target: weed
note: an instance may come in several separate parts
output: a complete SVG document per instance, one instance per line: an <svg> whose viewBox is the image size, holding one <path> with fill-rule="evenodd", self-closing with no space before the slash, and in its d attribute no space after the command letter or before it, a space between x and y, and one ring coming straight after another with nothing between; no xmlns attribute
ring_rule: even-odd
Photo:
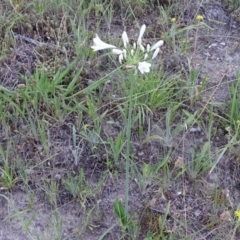
<svg viewBox="0 0 240 240"><path fill-rule="evenodd" d="M240 87L240 75L237 76L237 81L236 83L231 85L230 88L230 98L229 111L228 115L229 117L229 121L230 125L235 132L236 132L237 138L238 139L240 139L240 101L239 97Z"/></svg>
<svg viewBox="0 0 240 240"><path fill-rule="evenodd" d="M193 148L191 151L191 159L187 165L188 172L191 178L194 179L198 178L211 169L212 165L212 155L210 149L210 142L207 142L203 144L200 151L195 151Z"/></svg>
<svg viewBox="0 0 240 240"><path fill-rule="evenodd" d="M155 129L159 132L158 133L157 135L148 136L150 137L146 138L146 142L153 140L160 140L163 144L164 147L168 148L172 148L173 146L173 141L183 128L183 125L180 125L175 128L171 126L173 125L172 123L175 116L175 109L177 108L169 106L167 110L165 123L164 130L157 125L155 125L154 124L153 129Z"/></svg>
<svg viewBox="0 0 240 240"><path fill-rule="evenodd" d="M141 168L141 172L139 171L137 166L134 164L132 164L132 172L137 176L135 179L135 180L138 185L139 189L143 192L145 192L147 189L149 187L155 184L153 183L159 181L158 176L160 169L164 173L164 177L167 177L168 173L166 171L166 165L167 165L169 160L170 154L168 154L163 157L164 158L159 158L158 163L154 164L149 164L143 163L142 167ZM167 186L167 184L163 184L162 188L163 187ZM167 181L168 180L164 181L167 182Z"/></svg>
<svg viewBox="0 0 240 240"><path fill-rule="evenodd" d="M43 188L45 193L46 193L46 195L48 199L48 200L52 206L57 206L57 201L59 194L59 187L58 183L54 182L56 181L51 180L50 183L44 182Z"/></svg>
<svg viewBox="0 0 240 240"><path fill-rule="evenodd" d="M115 141L114 141L112 137L108 138L107 143L109 143L110 147L109 151L109 154L107 154L107 166L110 167L113 163L116 167L117 166L120 159L119 159L122 154L122 153L124 146L124 136L123 132L120 132L117 137Z"/></svg>
<svg viewBox="0 0 240 240"><path fill-rule="evenodd" d="M138 232L138 227L136 223L133 219L134 217L134 213L130 214L130 216L126 213L123 205L121 201L117 199L118 200L115 200L113 204L114 204L114 211L120 222L122 229L124 235L128 235L132 237L132 239L136 239Z"/></svg>
<svg viewBox="0 0 240 240"><path fill-rule="evenodd" d="M99 147L103 144L104 144L104 142L100 134L101 132L101 125L99 128L95 128L91 129L91 127L87 125L85 125L84 124L83 129L80 133L80 136L84 139L90 144L91 150L93 154L95 157L99 158L98 151Z"/></svg>
<svg viewBox="0 0 240 240"><path fill-rule="evenodd" d="M72 176L72 174L68 174L66 179L65 179L63 183L66 189L67 189L74 199L78 200L85 209L86 205L87 201L94 197L99 190L104 181L105 177L102 178L99 182L97 186L93 189L89 184L85 177L83 169L81 169L79 173L76 177Z"/></svg>
<svg viewBox="0 0 240 240"><path fill-rule="evenodd" d="M0 189L4 190L8 190L12 189L12 188L18 180L19 179L15 177L13 171L12 166L8 165L10 164L10 152L11 144L8 144L6 151L3 150L2 146L0 146L0 154L2 158L3 162L3 165L0 169L1 176L0 177Z"/></svg>
<svg viewBox="0 0 240 240"><path fill-rule="evenodd" d="M83 169L81 169L78 176L77 177L73 177L70 173L64 181L64 185L65 187L70 193L73 197L74 198L79 200L82 204L84 207L88 197L92 195L91 194L92 192L90 187L86 181L85 178L84 174Z"/></svg>
<svg viewBox="0 0 240 240"><path fill-rule="evenodd" d="M186 90L188 94L191 106L197 99L198 101L200 98L201 93L204 89L204 87L206 83L206 79L205 77L201 83L199 83L199 76L201 72L207 61L207 57L205 60L197 70L192 68L191 65L189 58L188 61L189 75L185 72L187 79L186 86Z"/></svg>
<svg viewBox="0 0 240 240"><path fill-rule="evenodd" d="M170 207L170 203L168 203L165 210L165 213L162 215L158 213L151 209L148 209L147 207L146 211L145 209L141 217L141 225L147 225L147 227L149 230L146 235L146 240L167 239L170 234L167 229L166 227L167 219L169 212Z"/></svg>

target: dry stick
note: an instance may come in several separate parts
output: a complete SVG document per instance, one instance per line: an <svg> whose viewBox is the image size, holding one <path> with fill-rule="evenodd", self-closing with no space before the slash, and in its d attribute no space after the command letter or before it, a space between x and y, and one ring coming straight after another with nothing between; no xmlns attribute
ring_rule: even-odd
<svg viewBox="0 0 240 240"><path fill-rule="evenodd" d="M217 89L218 89L227 73L229 73L230 69L228 66L222 74L222 77L214 90L210 96L207 102L203 108L199 115L189 128L191 129L201 116L205 110L208 105L209 105L210 101L213 97L213 96L215 93ZM179 142L176 148L175 149L179 146L179 144L183 141L186 136L188 132L186 132L182 137ZM216 165L216 163L210 171L209 174L211 173Z"/></svg>

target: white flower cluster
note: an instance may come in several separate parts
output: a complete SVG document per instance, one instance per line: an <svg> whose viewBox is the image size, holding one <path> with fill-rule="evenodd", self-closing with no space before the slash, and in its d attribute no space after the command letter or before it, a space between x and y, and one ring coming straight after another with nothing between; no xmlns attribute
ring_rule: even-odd
<svg viewBox="0 0 240 240"><path fill-rule="evenodd" d="M127 65L126 64L126 68L130 69L134 69L138 68L138 69L142 74L146 72L150 72L151 63L147 62L148 61L154 59L158 54L160 50L160 47L164 44L163 40L158 41L158 42L151 47L148 43L145 50L144 46L142 44L142 38L144 33L146 29L146 25L143 25L140 30L140 33L136 44L134 41L132 48L129 44L129 39L126 32L124 31L122 35L123 45L124 45L124 49L118 49L116 46L108 44L102 41L96 33L96 37L93 40L94 44L91 48L95 51L106 49L111 49L114 54L118 55L118 59L120 63L121 65L124 59L125 60ZM151 58L149 60L149 54L153 51L154 51Z"/></svg>

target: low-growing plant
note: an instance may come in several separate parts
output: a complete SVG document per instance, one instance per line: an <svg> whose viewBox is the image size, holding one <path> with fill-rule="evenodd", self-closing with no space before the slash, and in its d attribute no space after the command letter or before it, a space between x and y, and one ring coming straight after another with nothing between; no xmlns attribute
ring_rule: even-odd
<svg viewBox="0 0 240 240"><path fill-rule="evenodd" d="M80 135L90 146L92 152L95 157L98 158L100 157L98 153L98 150L100 146L105 144L105 142L102 138L100 132L101 134L101 126L95 128L91 128L91 126L89 125L84 125L81 131L80 130Z"/></svg>
<svg viewBox="0 0 240 240"><path fill-rule="evenodd" d="M11 144L8 144L7 147L8 148L4 151L1 145L0 148L0 155L2 159L3 166L1 167L0 165L0 175L1 173L0 180L0 189L3 190L9 190L15 185L18 180L18 178L14 176L14 172L12 168L13 166L10 165L10 152Z"/></svg>
<svg viewBox="0 0 240 240"><path fill-rule="evenodd" d="M85 179L85 177L83 169L81 169L77 177L72 176L72 174L68 174L67 178L65 179L63 183L65 187L73 197L74 198L80 200L83 206L84 206L88 196L92 195L92 191L90 187Z"/></svg>
<svg viewBox="0 0 240 240"><path fill-rule="evenodd" d="M167 222L167 218L169 213L170 207L170 202L168 202L167 206L166 206L164 214L155 213L154 210L150 209L147 208L143 213L142 220L141 219L142 222L145 221L145 223L148 227L148 229L149 229L145 238L145 240L169 239L170 234L171 236L171 231L168 231L166 226Z"/></svg>
<svg viewBox="0 0 240 240"><path fill-rule="evenodd" d="M73 197L75 199L79 201L84 208L86 207L86 203L90 198L94 198L96 194L99 190L105 179L105 177L102 177L102 179L100 179L98 184L96 187L92 188L87 180L86 180L84 172L82 168L81 168L79 172L79 174L74 177L71 173L68 174L66 179L63 182L63 183L65 187Z"/></svg>
<svg viewBox="0 0 240 240"><path fill-rule="evenodd" d="M175 107L169 106L167 109L165 124L164 128L159 127L158 125L154 125L153 128L154 129L155 129L159 132L155 135L151 135L148 137L147 137L145 141L147 142L153 140L158 140L162 143L164 147L169 148L171 149L173 146L173 142L176 137L184 127L184 125L178 125L177 127L173 127L173 120L175 117L176 105Z"/></svg>
<svg viewBox="0 0 240 240"><path fill-rule="evenodd" d="M186 91L188 95L188 100L189 98L191 106L195 101L196 101L200 99L200 96L206 84L206 78L204 78L200 84L199 79L199 77L201 72L207 61L207 57L205 60L198 69L193 69L191 66L190 60L188 57L188 70L189 74L188 75L185 70L185 73L185 74L187 78L186 85L184 88Z"/></svg>
<svg viewBox="0 0 240 240"><path fill-rule="evenodd" d="M240 96L239 98L240 90L240 74L238 74L237 77L236 83L231 84L230 89L230 97L229 112L227 115L229 118L230 125L236 133L238 141L240 138Z"/></svg>
<svg viewBox="0 0 240 240"><path fill-rule="evenodd" d="M139 228L136 221L134 221L134 213L130 214L130 217L125 211L124 207L122 203L119 199L116 199L113 204L114 204L114 211L119 220L120 223L122 228L123 233L125 237L131 237L131 239L137 239Z"/></svg>
<svg viewBox="0 0 240 240"><path fill-rule="evenodd" d="M124 146L125 146L124 137L124 136L123 132L120 132L115 140L112 137L108 138L107 143L109 143L110 147L108 151L107 149L108 154L107 155L107 163L106 163L108 167L112 166L113 165L117 166L120 159L119 159L122 154Z"/></svg>
<svg viewBox="0 0 240 240"><path fill-rule="evenodd" d="M91 148L92 151L95 156L98 157L98 147L105 143L101 136L103 120L107 113L107 110L100 114L98 114L98 110L97 105L94 98L88 98L87 96L86 101L87 106L83 108L85 113L86 112L89 119L87 119L88 123L82 126L82 127L80 131L80 135L84 140L90 144Z"/></svg>
<svg viewBox="0 0 240 240"><path fill-rule="evenodd" d="M210 148L210 143L209 141L205 143L204 143L201 149L199 150L197 150L191 149L191 158L187 164L186 165L188 174L189 174L192 179L195 179L201 176L206 173L211 169L213 161L212 160L212 154Z"/></svg>
<svg viewBox="0 0 240 240"><path fill-rule="evenodd" d="M166 164L167 166L169 160L170 154L168 154L162 157L159 157L158 162L155 164L149 164L143 163L143 165L141 167L141 171L139 171L138 167L136 164L132 163L132 171L136 177L135 176L135 181L137 184L141 192L145 192L148 187L155 184L152 183L160 181L159 180L160 169L161 170L162 170L164 177L168 178L168 173L166 171L167 169ZM164 184L163 184L162 188L166 187L168 187ZM167 181L167 179L165 179L165 184Z"/></svg>
<svg viewBox="0 0 240 240"><path fill-rule="evenodd" d="M58 183L54 180L50 180L50 183L49 183L45 181L43 185L43 188L45 193L48 200L51 205L56 207L57 205L57 200L59 196L59 187Z"/></svg>
<svg viewBox="0 0 240 240"><path fill-rule="evenodd" d="M76 128L73 124L72 129L72 134L73 146L71 150L72 150L72 153L74 157L74 164L77 166L79 162L79 160L81 157L81 155L83 148L81 145L83 141L82 139L78 141L78 137Z"/></svg>

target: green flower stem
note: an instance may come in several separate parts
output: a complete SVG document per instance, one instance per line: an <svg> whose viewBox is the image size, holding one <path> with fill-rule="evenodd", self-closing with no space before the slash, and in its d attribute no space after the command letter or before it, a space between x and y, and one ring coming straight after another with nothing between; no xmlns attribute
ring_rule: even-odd
<svg viewBox="0 0 240 240"><path fill-rule="evenodd" d="M125 172L126 170L125 185L125 212L127 216L128 214L128 210L129 192L129 175L130 161L131 139L131 135L132 121L133 103L133 91L135 83L135 78L137 75L135 74L135 70L132 70L130 76L130 84L129 101L128 116L126 134L127 142L126 155Z"/></svg>

